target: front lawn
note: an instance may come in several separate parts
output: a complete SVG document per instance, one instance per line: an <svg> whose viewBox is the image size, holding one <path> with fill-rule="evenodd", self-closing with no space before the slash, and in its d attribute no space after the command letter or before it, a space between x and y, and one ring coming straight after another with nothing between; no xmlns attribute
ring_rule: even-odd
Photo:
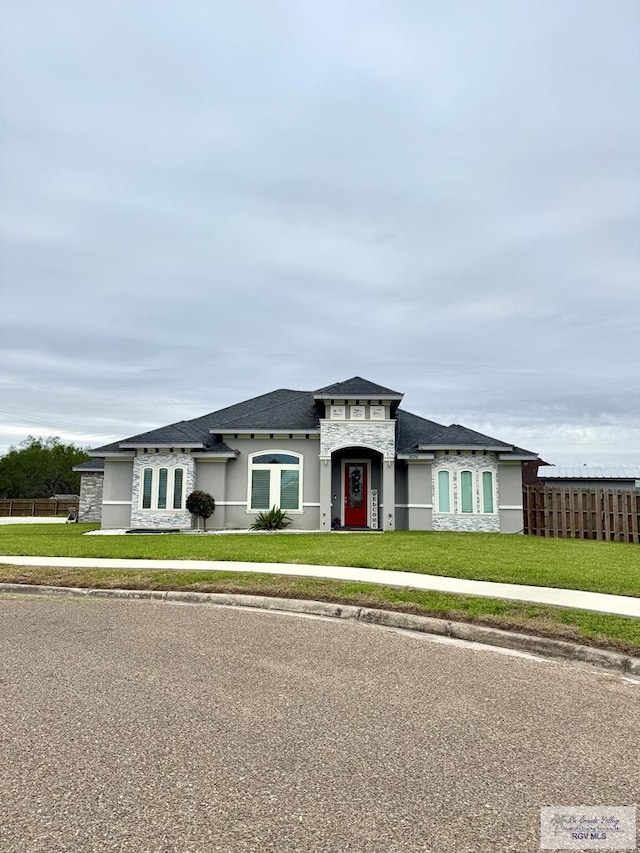
<svg viewBox="0 0 640 853"><path fill-rule="evenodd" d="M402 531L380 534L287 534L202 536L173 534L169 535L81 536L96 525L9 525L0 527L0 555L95 557L146 559L185 559L316 564L389 569L480 580L547 586L640 596L640 547L634 544L541 538L515 535Z"/></svg>

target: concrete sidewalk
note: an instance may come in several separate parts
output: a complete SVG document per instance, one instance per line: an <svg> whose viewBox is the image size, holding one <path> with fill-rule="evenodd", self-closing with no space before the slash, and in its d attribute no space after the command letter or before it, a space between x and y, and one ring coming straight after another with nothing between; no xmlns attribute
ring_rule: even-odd
<svg viewBox="0 0 640 853"><path fill-rule="evenodd" d="M586 610L640 618L640 598L565 589L470 580L406 572L363 568L292 564L187 560L162 560L0 556L0 564L64 568L184 571L232 571L319 578L380 584L384 585L502 599Z"/></svg>

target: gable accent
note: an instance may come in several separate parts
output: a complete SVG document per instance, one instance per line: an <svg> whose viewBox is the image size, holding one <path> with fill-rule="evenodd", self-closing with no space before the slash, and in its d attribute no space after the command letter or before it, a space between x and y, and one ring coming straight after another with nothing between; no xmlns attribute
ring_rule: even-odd
<svg viewBox="0 0 640 853"><path fill-rule="evenodd" d="M315 391L312 396L316 400L325 400L334 398L365 399L380 399L400 401L403 397L401 393L369 381L359 376L355 376L348 380L331 384Z"/></svg>

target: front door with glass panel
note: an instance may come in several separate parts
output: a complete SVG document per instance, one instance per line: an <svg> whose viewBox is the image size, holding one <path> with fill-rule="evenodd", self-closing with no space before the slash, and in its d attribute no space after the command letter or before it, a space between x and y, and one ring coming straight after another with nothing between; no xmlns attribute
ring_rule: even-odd
<svg viewBox="0 0 640 853"><path fill-rule="evenodd" d="M346 462L344 468L344 525L348 527L366 527L368 522L368 495L367 466L366 462Z"/></svg>

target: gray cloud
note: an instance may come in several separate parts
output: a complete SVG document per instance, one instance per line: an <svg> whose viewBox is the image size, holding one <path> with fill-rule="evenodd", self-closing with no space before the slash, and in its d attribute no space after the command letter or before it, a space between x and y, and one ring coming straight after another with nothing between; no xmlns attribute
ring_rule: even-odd
<svg viewBox="0 0 640 853"><path fill-rule="evenodd" d="M637 461L640 438L640 276L639 7L630 0L608 7L591 0L522 4L493 0L476 9L460 2L242 3L226 8L200 0L103 5L30 1L5 11L2 105L0 236L3 309L0 318L0 450L28 434L49 431L90 444L210 410L277 387L313 388L358 373L406 392L406 407L443 422L459 421L540 451L553 461Z"/></svg>

